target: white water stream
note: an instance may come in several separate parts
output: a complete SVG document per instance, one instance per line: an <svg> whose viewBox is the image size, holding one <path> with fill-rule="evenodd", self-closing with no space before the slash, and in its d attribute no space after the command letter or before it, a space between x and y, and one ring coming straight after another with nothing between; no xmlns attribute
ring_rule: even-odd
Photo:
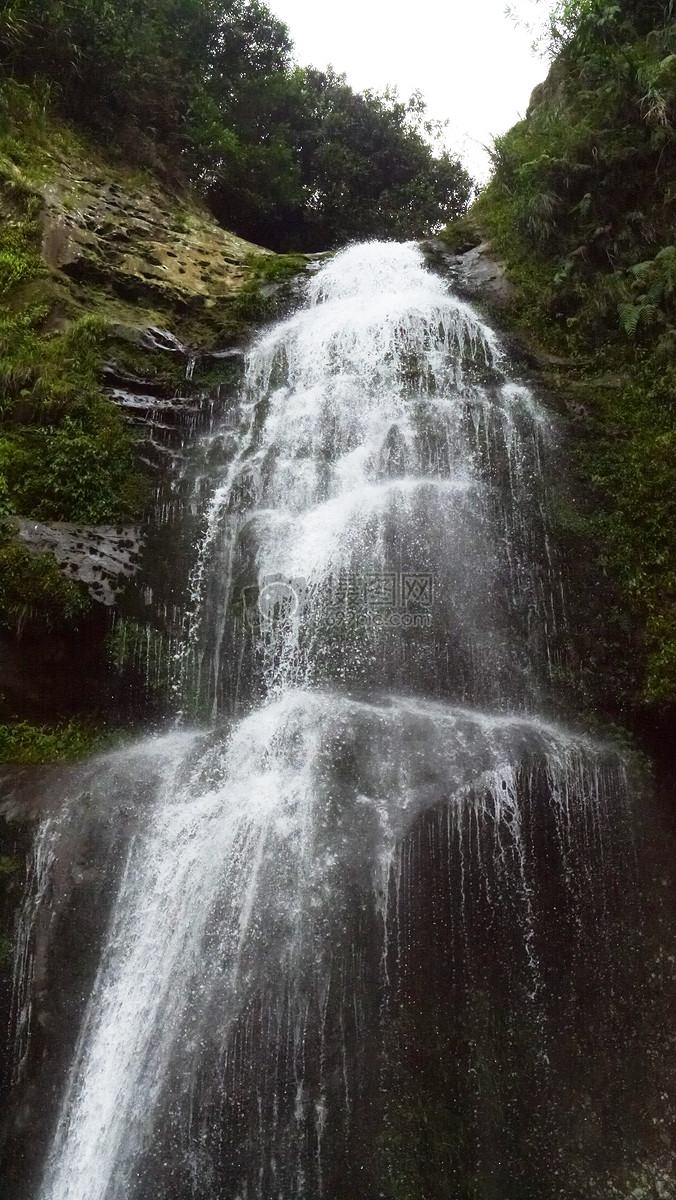
<svg viewBox="0 0 676 1200"><path fill-rule="evenodd" d="M614 753L536 713L548 694L565 617L559 575L549 546L541 462L554 437L550 422L527 388L513 381L495 335L425 264L414 245L369 244L336 255L308 284L305 307L260 336L248 357L240 451L213 495L193 584L193 619L182 666L186 703L199 696L213 717L213 732L170 736L100 761L92 804L114 804L144 758L160 765L130 837L43 1176L39 1200L125 1200L191 1196L227 1200L334 1200L348 1133L364 1092L378 1093L378 1050L371 1078L363 1065L380 1037L410 961L422 952L410 939L414 894L428 870L444 870L467 982L484 970L471 909L480 886L481 903L512 914L514 973L523 983L521 1008L531 1022L536 1069L546 1075L552 1035L542 1002L542 871L534 811L553 828L550 864L579 922L585 904L601 928L609 907L602 868L611 826L620 822L628 800L625 768ZM437 851L414 852L410 838L424 816L434 820ZM40 844L41 865L59 854L59 815Z"/></svg>

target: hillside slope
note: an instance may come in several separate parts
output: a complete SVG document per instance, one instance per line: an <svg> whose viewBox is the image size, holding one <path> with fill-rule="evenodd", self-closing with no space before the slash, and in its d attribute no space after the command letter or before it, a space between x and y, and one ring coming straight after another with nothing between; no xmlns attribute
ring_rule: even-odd
<svg viewBox="0 0 676 1200"><path fill-rule="evenodd" d="M620 585L617 628L631 622L617 642L618 678L624 665L633 681L619 703L632 707L642 720L673 730L676 688L676 27L669 3L588 1L564 6L569 18L547 81L534 93L526 118L495 143L493 178L466 219L450 226L444 234L447 244L459 249L488 238L516 288L502 319L524 338L546 369L546 385L561 398L570 420L576 496L561 497L561 523L593 535L599 548L598 571L609 572Z"/></svg>
<svg viewBox="0 0 676 1200"><path fill-rule="evenodd" d="M41 111L31 90L15 87L0 126L0 759L32 757L30 722L85 715L94 702L86 689L73 689L73 661L81 682L100 669L100 648L107 626L99 610L114 603L116 591L139 567L142 523L173 458L152 433L161 409L162 426L198 412L205 387L227 377L233 363L209 357L208 351L232 348L270 310L270 294L306 264L301 256L277 256L223 230L179 181L135 168ZM145 415L125 392L138 385L157 401ZM78 731L53 745L82 749ZM38 758L50 757L51 744L39 738Z"/></svg>

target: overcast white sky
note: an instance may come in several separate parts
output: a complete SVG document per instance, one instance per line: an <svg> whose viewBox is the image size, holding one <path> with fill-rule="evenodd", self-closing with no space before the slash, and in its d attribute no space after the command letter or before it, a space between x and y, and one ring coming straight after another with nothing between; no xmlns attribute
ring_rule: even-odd
<svg viewBox="0 0 676 1200"><path fill-rule="evenodd" d="M448 142L461 153L474 173L487 174L487 158L481 147L494 135L506 131L525 111L532 88L546 76L547 63L531 51L533 36L525 27L517 27L506 14L507 0L268 0L269 7L289 26L300 65L329 66L346 75L350 84L358 90L396 85L405 99L418 87L428 101L430 116L449 121ZM546 5L535 0L512 0L512 5L524 18L542 17Z"/></svg>

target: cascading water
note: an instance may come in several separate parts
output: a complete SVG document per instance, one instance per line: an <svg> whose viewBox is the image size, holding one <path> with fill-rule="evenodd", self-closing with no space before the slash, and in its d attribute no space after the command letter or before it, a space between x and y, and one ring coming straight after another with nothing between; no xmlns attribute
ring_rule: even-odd
<svg viewBox="0 0 676 1200"><path fill-rule="evenodd" d="M258 640L256 692L329 679L375 687L406 681L473 703L522 706L537 695L541 673L533 659L549 661L562 607L542 506L541 450L551 436L550 424L527 390L506 379L496 338L467 305L450 295L442 280L424 269L419 251L411 246L373 244L341 255L320 271L308 289L308 307L260 338L249 359L243 409L250 430L210 505L207 531L194 580L198 612L191 642L197 678L187 692L208 694L213 713L236 706L243 697L242 650L252 615L275 629ZM405 641L411 664L404 669L402 652L380 634L414 630ZM265 621L277 602L290 609L284 621ZM268 604L246 607L262 589ZM441 598L431 619L434 589ZM433 628L431 637L419 636L420 629Z"/></svg>
<svg viewBox="0 0 676 1200"><path fill-rule="evenodd" d="M639 1138L630 1093L655 1088L644 1002L636 996L642 931L633 896L636 871L628 770L617 752L557 723L558 668L567 646L562 578L549 539L542 462L555 441L549 420L528 389L513 381L497 338L425 263L413 245L371 244L343 252L320 268L298 313L261 335L248 357L239 448L213 494L192 585L192 622L178 665L183 710L211 714L211 728L153 739L67 774L36 844L35 888L25 918L45 924L56 947L74 913L72 897L57 911L48 878L56 863L87 861L94 928L82 953L70 947L72 993L59 1018L71 1061L53 1052L58 1111L30 1194L42 1200L314 1200L319 1197L473 1197L490 1200L625 1196L618 1188L653 1153L652 1128ZM30 1036L31 937L24 933L17 981L21 1062Z"/></svg>

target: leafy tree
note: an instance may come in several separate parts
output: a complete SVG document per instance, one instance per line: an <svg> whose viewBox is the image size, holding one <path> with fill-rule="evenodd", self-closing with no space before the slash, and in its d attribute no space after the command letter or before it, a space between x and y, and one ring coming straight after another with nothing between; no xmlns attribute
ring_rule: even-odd
<svg viewBox="0 0 676 1200"><path fill-rule="evenodd" d="M121 0L0 0L0 46L7 69L24 81L41 75L53 85L58 106L67 117L111 137L128 131L173 147L181 144L187 123L207 94L218 104L228 106L242 81L284 67L292 49L285 26L256 0Z"/></svg>
<svg viewBox="0 0 676 1200"><path fill-rule="evenodd" d="M238 231L277 248L322 249L358 236L418 237L464 210L473 185L457 159L447 153L435 155L431 143L438 130L428 121L419 95L404 104L394 95L357 94L335 73L294 68L288 31L260 0L0 0L0 51L5 69L22 82L46 81L60 113L146 160L180 166L188 179L203 188L219 218Z"/></svg>
<svg viewBox="0 0 676 1200"><path fill-rule="evenodd" d="M208 193L213 208L223 222L245 230L248 236L280 249L323 250L359 237L417 237L464 211L472 192L472 181L458 159L448 153L435 156L428 136L437 132L427 120L425 106L418 94L405 104L392 94L354 93L343 76L311 69L296 69L293 73L267 78L266 87L247 94L245 110L234 108L234 123L258 149L258 165L266 174L266 162L287 160L286 195L280 195L280 177L276 177L276 203L270 204L270 197L244 190L230 171L227 158L214 174Z"/></svg>
<svg viewBox="0 0 676 1200"><path fill-rule="evenodd" d="M549 50L554 55L560 52L565 46L575 42L578 50L584 45L589 47L594 41L615 39L621 31L626 33L628 27L640 35L646 34L674 16L675 0L558 0L549 16ZM540 0L540 2L550 4L552 0Z"/></svg>

